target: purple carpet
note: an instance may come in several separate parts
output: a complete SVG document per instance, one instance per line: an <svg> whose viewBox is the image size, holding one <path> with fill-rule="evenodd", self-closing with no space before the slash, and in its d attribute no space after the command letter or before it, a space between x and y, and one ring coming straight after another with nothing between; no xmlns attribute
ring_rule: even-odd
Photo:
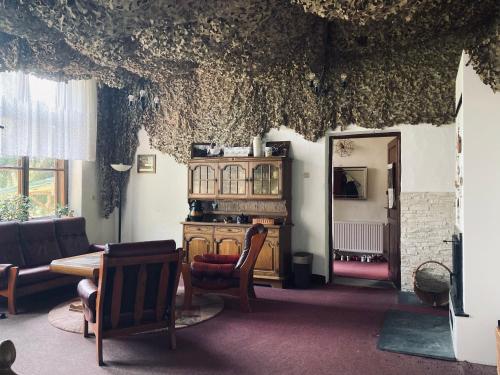
<svg viewBox="0 0 500 375"><path fill-rule="evenodd" d="M0 322L0 339L13 339L19 353L13 370L22 375L57 374L231 374L360 374L366 375L457 374L496 374L493 367L435 360L379 351L376 347L385 312L389 309L446 314L446 310L436 311L426 307L397 304L397 291L340 286L333 286L309 290L282 290L257 287L258 300L252 302L254 312L249 314L240 313L236 300L227 298L225 310L217 317L204 323L178 331L177 335L178 343L176 351L168 351L166 336L158 334L139 335L131 338L104 340L104 359L107 365L101 369L96 366L94 338L85 339L79 335L62 331L52 327L47 320L47 311L66 295L49 296L39 295L35 304L24 302L20 307L29 311Z"/></svg>

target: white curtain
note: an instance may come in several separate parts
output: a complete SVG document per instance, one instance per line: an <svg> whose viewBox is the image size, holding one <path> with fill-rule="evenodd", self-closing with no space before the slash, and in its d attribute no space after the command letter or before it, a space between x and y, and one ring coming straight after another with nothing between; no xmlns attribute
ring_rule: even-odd
<svg viewBox="0 0 500 375"><path fill-rule="evenodd" d="M0 156L25 156L41 158L52 158L70 160L95 160L96 150L97 96L96 82L92 80L69 81L68 83L45 80L20 72L2 72L0 76L0 125L4 127L0 132Z"/></svg>

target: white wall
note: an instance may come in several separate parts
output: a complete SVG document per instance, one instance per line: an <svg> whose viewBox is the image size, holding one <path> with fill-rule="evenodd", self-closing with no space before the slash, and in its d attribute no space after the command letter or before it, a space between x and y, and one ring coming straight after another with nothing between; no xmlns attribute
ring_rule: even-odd
<svg viewBox="0 0 500 375"><path fill-rule="evenodd" d="M367 200L350 200L334 199L333 213L335 221L352 221L387 222L387 197L386 193L387 187L387 145L395 137L373 137L371 138L355 138L351 139L354 146L354 150L351 155L343 157L334 152L332 158L334 167L368 167L367 192ZM334 139L334 147L340 141Z"/></svg>
<svg viewBox="0 0 500 375"><path fill-rule="evenodd" d="M326 169L328 154L328 147L325 143L325 137L316 142L306 141L302 136L287 128L283 127L279 129L273 129L265 136L265 141L291 141L292 173L292 221L294 225L292 232L292 252L307 251L314 254L313 265L313 273L328 276L328 233L327 228L328 224L327 195L328 190Z"/></svg>
<svg viewBox="0 0 500 375"><path fill-rule="evenodd" d="M401 145L402 153L402 175L401 188L402 192L454 192L455 152L455 125L435 126L426 124L424 125L411 125L398 127L402 135Z"/></svg>
<svg viewBox="0 0 500 375"><path fill-rule="evenodd" d="M75 211L75 216L83 216L86 220L86 233L91 243L103 244L111 242L116 242L116 220L114 212L107 220L100 215L99 200L99 190L95 162L72 161L69 166L68 191L68 201L70 208Z"/></svg>
<svg viewBox="0 0 500 375"><path fill-rule="evenodd" d="M187 166L178 163L171 157L150 148L148 136L142 129L139 133L140 144L136 154L156 154L156 174L142 173L138 175L136 165L132 166L130 179L126 193L126 201L124 205L122 229L122 241L140 241L166 239L174 239L179 247L182 247L182 226L180 222L184 220L188 214L187 191Z"/></svg>
<svg viewBox="0 0 500 375"><path fill-rule="evenodd" d="M495 328L500 317L500 274L499 270L500 254L498 242L500 198L500 93L494 94L490 87L483 84L471 66L465 66L461 77L456 81L463 82L463 138L462 142L463 158L463 243L464 257L463 261L464 279L464 310L470 317L455 318L454 342L457 359L493 365L496 358L495 347ZM463 61L470 61L466 55Z"/></svg>

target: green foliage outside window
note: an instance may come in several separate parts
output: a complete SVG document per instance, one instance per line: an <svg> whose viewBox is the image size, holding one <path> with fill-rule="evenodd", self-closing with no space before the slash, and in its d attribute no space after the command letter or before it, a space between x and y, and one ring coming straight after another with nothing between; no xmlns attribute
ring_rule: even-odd
<svg viewBox="0 0 500 375"><path fill-rule="evenodd" d="M29 220L30 216L30 212L32 205L30 198L22 195L14 195L4 199L0 201L0 221L25 221Z"/></svg>

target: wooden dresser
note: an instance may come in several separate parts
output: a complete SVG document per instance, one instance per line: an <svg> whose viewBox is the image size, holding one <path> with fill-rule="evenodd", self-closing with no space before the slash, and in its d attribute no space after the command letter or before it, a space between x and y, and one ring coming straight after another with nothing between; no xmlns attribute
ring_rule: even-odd
<svg viewBox="0 0 500 375"><path fill-rule="evenodd" d="M190 263L195 255L207 253L226 254L238 254L242 251L245 232L252 224L237 224L236 217L242 214L248 216L251 223L252 218L262 217L275 219L276 224L267 226L268 236L256 263L254 275L256 283L266 284L282 288L290 274L291 268L291 159L282 157L238 158L216 157L218 158L195 158L190 161L188 167L188 201L197 200L202 201L204 216L202 222L186 221L182 222L184 248L187 253L187 259ZM229 217L232 222L225 223Z"/></svg>

